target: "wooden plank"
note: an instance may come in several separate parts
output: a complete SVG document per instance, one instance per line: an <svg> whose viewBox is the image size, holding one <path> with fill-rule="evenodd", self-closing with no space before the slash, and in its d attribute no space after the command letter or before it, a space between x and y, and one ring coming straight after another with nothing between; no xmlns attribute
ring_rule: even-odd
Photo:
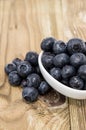
<svg viewBox="0 0 86 130"><path fill-rule="evenodd" d="M22 96L21 95L22 89L20 88L11 87L8 83L7 78L7 76L5 81L5 75L3 69L5 64L12 61L13 58L18 57L23 59L25 55L26 52L30 50L34 50L38 52L40 52L40 43L43 38L49 36L53 35L59 39L63 37L63 33L58 30L62 29L62 22L60 22L62 17L62 13L60 0L48 1L50 0L9 0L3 1L1 0L0 3L1 10L0 13L0 20L1 18L0 25L0 40L1 38L0 45L0 71L0 83L1 87L0 92L0 130L5 130L3 129L10 130L59 130L70 130L69 117L68 103L66 98L63 96L53 91L48 95L45 97L40 97L38 101L35 103L31 104L27 104L22 100Z"/></svg>
<svg viewBox="0 0 86 130"><path fill-rule="evenodd" d="M63 29L64 33L64 37L65 41L66 41L71 38L74 37L78 37L86 40L86 32L85 34L86 28L86 1L84 0L83 1L79 0L73 1L75 0L70 0L70 2L67 0L62 0L63 17L63 24L65 25ZM82 100L84 101L69 99L69 103L70 117L71 126L71 130L86 130L86 100Z"/></svg>

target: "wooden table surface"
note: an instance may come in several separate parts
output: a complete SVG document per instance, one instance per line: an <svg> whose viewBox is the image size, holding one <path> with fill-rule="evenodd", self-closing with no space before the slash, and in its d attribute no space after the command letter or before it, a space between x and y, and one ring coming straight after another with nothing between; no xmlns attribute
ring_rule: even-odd
<svg viewBox="0 0 86 130"><path fill-rule="evenodd" d="M58 39L64 40L65 42L69 39L73 37L79 37L86 40L86 0L0 0L0 130L86 130L86 100L81 100L83 101L67 98L55 92L49 93L48 96L42 97L35 103L31 104L27 104L23 101L21 96L22 88L12 87L8 84L8 80L4 72L4 68L5 64L11 62L13 58L18 57L24 59L26 52L31 50L35 51L40 52L40 44L42 39L49 36L53 36Z"/></svg>

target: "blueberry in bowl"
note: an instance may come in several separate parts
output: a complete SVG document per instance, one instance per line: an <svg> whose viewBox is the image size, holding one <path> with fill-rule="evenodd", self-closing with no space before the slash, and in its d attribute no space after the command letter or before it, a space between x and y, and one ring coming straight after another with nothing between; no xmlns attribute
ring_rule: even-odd
<svg viewBox="0 0 86 130"><path fill-rule="evenodd" d="M39 67L42 74L44 78L50 86L60 93L68 97L70 97L76 99L86 99L86 54L85 56L86 52L85 53L86 47L85 42L81 39L77 38L73 38L68 41L67 44L60 40L53 42L52 49L48 50L46 50L46 48L39 54L38 61ZM52 59L51 57L52 55ZM45 62L46 60L46 64Z"/></svg>

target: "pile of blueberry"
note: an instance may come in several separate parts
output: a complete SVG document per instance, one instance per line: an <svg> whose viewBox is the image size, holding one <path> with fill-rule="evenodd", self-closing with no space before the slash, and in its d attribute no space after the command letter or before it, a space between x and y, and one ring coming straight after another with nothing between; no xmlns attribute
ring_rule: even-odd
<svg viewBox="0 0 86 130"><path fill-rule="evenodd" d="M62 42L64 41L53 39L55 38L50 37L43 40L41 44L41 49L44 51L42 57L42 61L43 65L45 68L50 74L52 76L57 80L66 85L72 88L80 90L86 90L86 44L82 39L76 38L71 39L66 43Z"/></svg>
<svg viewBox="0 0 86 130"><path fill-rule="evenodd" d="M57 80L66 85L72 88L82 90L86 90L86 43L82 40L78 38L71 39L66 43L60 40L56 40L55 38L51 37L44 39L41 43L41 49L43 50L42 61L43 65L45 68L50 74L52 76ZM21 59L17 58L12 61L12 63L7 64L5 67L5 71L8 76L9 83L13 86L20 86L23 88L22 95L25 100L31 102L33 102L37 100L39 95L44 95L50 91L51 89L51 88L47 82L44 79L41 74L38 64L38 54L35 52L28 52L26 55L24 60L22 61Z"/></svg>
<svg viewBox="0 0 86 130"><path fill-rule="evenodd" d="M44 95L49 92L51 87L48 84L43 78L40 71L38 64L38 54L35 52L28 52L26 55L24 60L22 61L21 59L17 58L12 61L12 63L7 64L5 67L5 71L8 76L8 78L10 85L15 86L21 86L23 88L22 95L25 100L31 102L33 102L37 100L39 95Z"/></svg>

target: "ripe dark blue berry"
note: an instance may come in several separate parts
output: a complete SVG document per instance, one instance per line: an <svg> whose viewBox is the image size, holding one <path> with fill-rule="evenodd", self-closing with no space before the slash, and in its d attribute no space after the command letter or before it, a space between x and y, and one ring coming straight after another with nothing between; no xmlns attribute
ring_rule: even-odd
<svg viewBox="0 0 86 130"><path fill-rule="evenodd" d="M24 99L28 102L33 102L37 100L38 98L38 94L39 96L38 91L36 88L30 87L26 87L24 88L23 89L22 95Z"/></svg>
<svg viewBox="0 0 86 130"><path fill-rule="evenodd" d="M29 75L28 74L27 81L27 86L29 87L33 87L38 88L40 84L41 80L40 76L38 74L34 73Z"/></svg>
<svg viewBox="0 0 86 130"><path fill-rule="evenodd" d="M86 90L86 80L85 83L83 90Z"/></svg>
<svg viewBox="0 0 86 130"><path fill-rule="evenodd" d="M31 63L31 65L35 65L34 66L38 65L38 54L35 52L28 52L26 55L25 60Z"/></svg>
<svg viewBox="0 0 86 130"><path fill-rule="evenodd" d="M59 40L60 41L55 42L53 46L53 52L56 54L65 53L66 51L66 45L63 41Z"/></svg>
<svg viewBox="0 0 86 130"><path fill-rule="evenodd" d="M42 81L39 87L38 88L39 94L43 95L47 93L50 89L50 87L46 81Z"/></svg>
<svg viewBox="0 0 86 130"><path fill-rule="evenodd" d="M61 71L62 76L64 79L67 78L74 76L76 72L76 70L73 66L69 65L65 65L62 69L62 73Z"/></svg>
<svg viewBox="0 0 86 130"><path fill-rule="evenodd" d="M33 69L31 65L29 65L31 64L25 61L22 61L17 68L18 73L21 77L25 77L24 78L28 76L28 74L32 73Z"/></svg>
<svg viewBox="0 0 86 130"><path fill-rule="evenodd" d="M84 41L78 38L72 38L74 39L70 39L67 44L67 49L69 53L69 54L73 54L74 53L80 52L84 53L85 52L85 48L86 46Z"/></svg>
<svg viewBox="0 0 86 130"><path fill-rule="evenodd" d="M79 67L78 72L79 76L83 79L86 80L86 65L83 65Z"/></svg>
<svg viewBox="0 0 86 130"><path fill-rule="evenodd" d="M17 68L15 64L11 63L9 65L8 63L5 67L5 71L7 75L11 72L16 70Z"/></svg>
<svg viewBox="0 0 86 130"><path fill-rule="evenodd" d="M24 79L21 83L21 87L27 87L27 81Z"/></svg>
<svg viewBox="0 0 86 130"><path fill-rule="evenodd" d="M48 56L46 55L51 56L53 56L54 58L55 54L51 52L43 52L43 55Z"/></svg>
<svg viewBox="0 0 86 130"><path fill-rule="evenodd" d="M84 85L84 82L79 76L75 76L71 78L69 82L70 87L74 88L75 89L79 89L79 90L83 89Z"/></svg>
<svg viewBox="0 0 86 130"><path fill-rule="evenodd" d="M8 80L9 78L9 83L14 86L16 86L20 85L22 80L20 76L18 75L17 71L11 71L13 72L9 73Z"/></svg>
<svg viewBox="0 0 86 130"><path fill-rule="evenodd" d="M48 37L50 38L43 39L42 43L41 44L41 49L44 51L52 51L53 45L55 41L56 40L52 37Z"/></svg>
<svg viewBox="0 0 86 130"><path fill-rule="evenodd" d="M55 58L51 55L44 55L42 56L42 60L43 66L47 69L48 68L52 68L53 66L53 58Z"/></svg>
<svg viewBox="0 0 86 130"><path fill-rule="evenodd" d="M61 78L61 69L59 68L55 68L55 67L51 69L50 72L51 76L55 78L56 80L60 80Z"/></svg>
<svg viewBox="0 0 86 130"><path fill-rule="evenodd" d="M39 66L37 66L35 67L35 71L37 74L41 74L41 72Z"/></svg>
<svg viewBox="0 0 86 130"><path fill-rule="evenodd" d="M70 58L70 64L74 66L75 67L80 67L78 66L82 65L86 63L86 56L82 53L74 53Z"/></svg>
<svg viewBox="0 0 86 130"><path fill-rule="evenodd" d="M69 63L69 57L66 53L63 53L56 55L53 60L53 64L57 67L63 67L65 65Z"/></svg>
<svg viewBox="0 0 86 130"><path fill-rule="evenodd" d="M61 83L68 86L69 84L69 80L67 79L63 79L62 78Z"/></svg>
<svg viewBox="0 0 86 130"><path fill-rule="evenodd" d="M15 58L12 62L17 66L21 63L22 60L18 58Z"/></svg>

